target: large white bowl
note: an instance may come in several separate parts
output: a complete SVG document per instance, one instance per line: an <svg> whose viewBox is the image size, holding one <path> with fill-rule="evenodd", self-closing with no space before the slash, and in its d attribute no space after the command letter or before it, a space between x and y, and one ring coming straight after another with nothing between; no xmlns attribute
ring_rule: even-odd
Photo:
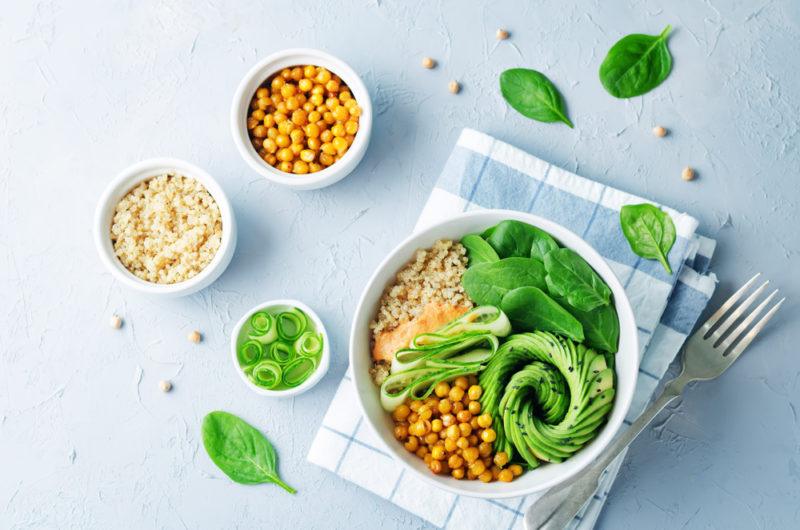
<svg viewBox="0 0 800 530"><path fill-rule="evenodd" d="M353 319L350 342L350 363L359 401L367 422L384 443L388 451L417 477L440 488L462 495L485 498L503 498L520 496L544 490L569 479L591 463L612 439L621 426L632 400L638 372L638 341L637 330L631 307L623 287L604 259L585 241L569 230L551 221L525 213L503 210L485 210L462 214L415 233L398 245L378 267L363 292ZM616 355L617 386L614 405L607 422L593 441L565 462L545 465L527 472L510 483L457 480L449 476L433 475L422 460L407 451L393 436L393 421L380 404L379 391L370 378L369 369L372 365L369 323L374 317L383 291L393 281L398 270L411 259L418 248L430 248L439 239L459 239L466 234L479 232L505 219L514 219L528 223L547 231L563 244L580 254L604 280L611 289L620 322L619 350Z"/></svg>
<svg viewBox="0 0 800 530"><path fill-rule="evenodd" d="M165 297L175 297L188 295L203 289L217 279L227 267L234 253L237 237L237 228L232 208L225 193L216 181L208 173L196 166L182 160L171 158L154 158L139 162L123 170L108 186L99 200L94 219L94 240L101 260L117 280L129 287L145 293ZM119 201L132 189L140 183L153 177L172 172L193 178L199 181L213 197L220 211L222 222L222 238L220 246L212 260L203 270L190 279L175 284L159 284L143 280L127 270L115 254L110 235L110 229L115 209Z"/></svg>
<svg viewBox="0 0 800 530"><path fill-rule="evenodd" d="M230 122L233 139L241 156L252 169L273 182L298 190L308 190L322 188L336 183L354 170L365 154L370 140L372 125L372 106L368 91L362 80L347 63L323 51L306 48L297 48L279 51L268 56L252 67L242 80L234 96L231 111ZM284 68L308 64L324 67L341 78L350 89L353 96L362 110L357 131L353 143L343 157L330 166L318 172L302 175L286 173L271 166L261 159L251 143L247 127L247 120L250 102L256 91L264 81Z"/></svg>

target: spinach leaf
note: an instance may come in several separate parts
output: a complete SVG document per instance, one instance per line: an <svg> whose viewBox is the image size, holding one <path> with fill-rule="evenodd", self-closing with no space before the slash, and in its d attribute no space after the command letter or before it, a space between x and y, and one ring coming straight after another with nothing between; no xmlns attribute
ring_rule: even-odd
<svg viewBox="0 0 800 530"><path fill-rule="evenodd" d="M467 294L476 305L490 305L499 307L503 296L509 291L522 286L531 286L545 288L545 269L541 262L531 258L511 257L494 262L475 265L466 270L462 278L462 284Z"/></svg>
<svg viewBox="0 0 800 530"><path fill-rule="evenodd" d="M475 234L470 234L465 236L461 239L461 243L466 249L468 253L469 267L482 263L487 263L497 261L500 259L494 248L479 235Z"/></svg>
<svg viewBox="0 0 800 530"><path fill-rule="evenodd" d="M222 411L214 411L205 416L202 427L202 435L205 448L212 461L233 481L244 484L274 483L290 493L296 493L294 489L281 480L276 469L277 459L275 450L262 433L235 415Z"/></svg>
<svg viewBox="0 0 800 530"><path fill-rule="evenodd" d="M569 305L583 311L590 311L595 308L609 304L611 293L610 289L584 259L571 249L561 248L549 252L545 255L544 263L547 274L546 283L549 293L555 296L564 297Z"/></svg>
<svg viewBox="0 0 800 530"><path fill-rule="evenodd" d="M557 302L537 287L527 286L529 287L520 287L510 291L503 296L500 307L517 329L524 331L549 331L566 336L581 343L584 339L584 333L581 323Z"/></svg>
<svg viewBox="0 0 800 530"><path fill-rule="evenodd" d="M554 239L546 232L529 224L514 220L505 220L492 227L485 237L487 241L496 251L501 258L514 257L533 257L542 260L541 256L548 251L559 247Z"/></svg>
<svg viewBox="0 0 800 530"><path fill-rule="evenodd" d="M676 239L676 230L673 222L669 215L652 204L627 205L621 208L620 221L622 230L633 252L646 259L657 259L664 267L668 274L673 274L668 261L667 256Z"/></svg>
<svg viewBox="0 0 800 530"><path fill-rule="evenodd" d="M667 38L672 26L667 26L660 35L654 36L639 34L632 34L624 37L612 46L600 67L599 74L601 82L606 90L613 96L619 98L629 98L641 95L648 92L656 87L666 79L671 71L672 59L667 46Z"/></svg>
<svg viewBox="0 0 800 530"><path fill-rule="evenodd" d="M500 77L501 93L510 106L526 117L543 122L562 122L573 128L572 122L568 119L562 98L558 90L546 76L535 70L519 68L503 71Z"/></svg>
<svg viewBox="0 0 800 530"><path fill-rule="evenodd" d="M608 305L599 307L587 312L579 310L573 307L567 307L568 311L580 322L583 328L585 339L584 344L593 348L606 351L614 354L618 350L619 332L619 320L613 304Z"/></svg>

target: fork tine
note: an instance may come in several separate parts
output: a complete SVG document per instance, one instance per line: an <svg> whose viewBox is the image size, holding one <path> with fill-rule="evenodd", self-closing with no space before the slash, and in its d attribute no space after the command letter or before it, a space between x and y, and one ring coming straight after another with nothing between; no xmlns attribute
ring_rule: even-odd
<svg viewBox="0 0 800 530"><path fill-rule="evenodd" d="M778 292L777 288L753 310L720 344L719 347L723 352L731 346L736 340L760 314Z"/></svg>
<svg viewBox="0 0 800 530"><path fill-rule="evenodd" d="M768 311L766 315L751 329L733 349L728 356L735 360L747 347L758 334L766 325L767 323L777 311L787 298L784 297Z"/></svg>
<svg viewBox="0 0 800 530"><path fill-rule="evenodd" d="M713 326L718 322L721 317L725 315L730 308L734 305L748 288L754 283L761 273L757 273L749 280L736 292L727 300L723 304L703 325L702 328L703 336L705 337Z"/></svg>
<svg viewBox="0 0 800 530"><path fill-rule="evenodd" d="M723 320L711 336L712 342L716 343L724 334L739 318L752 303L762 294L769 284L769 279L760 286L741 303L735 309L728 317ZM760 311L761 307L760 306L756 311ZM757 315L753 315L754 319Z"/></svg>

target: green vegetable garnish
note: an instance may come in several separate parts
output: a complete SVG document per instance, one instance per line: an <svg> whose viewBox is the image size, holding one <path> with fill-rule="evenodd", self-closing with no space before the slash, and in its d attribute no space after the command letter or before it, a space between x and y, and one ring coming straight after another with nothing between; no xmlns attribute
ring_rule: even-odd
<svg viewBox="0 0 800 530"><path fill-rule="evenodd" d="M669 215L652 204L627 205L622 208L620 214L620 222L622 230L633 252L646 259L657 259L663 266L668 274L673 274L667 256L676 239L676 231L673 221Z"/></svg>
<svg viewBox="0 0 800 530"><path fill-rule="evenodd" d="M500 83L501 93L510 106L528 118L547 123L554 122L563 122L572 129L573 125L567 116L563 100L558 90L546 76L535 70L519 68L505 70L500 77Z"/></svg>
<svg viewBox="0 0 800 530"><path fill-rule="evenodd" d="M260 342L253 340L249 340L241 345L238 350L238 359L241 366L250 366L260 360L263 354L263 347Z"/></svg>
<svg viewBox="0 0 800 530"><path fill-rule="evenodd" d="M313 359L306 357L298 357L285 366L282 377L284 384L289 387L293 387L297 386L306 380L316 369L316 363Z"/></svg>
<svg viewBox="0 0 800 530"><path fill-rule="evenodd" d="M278 336L283 340L292 341L296 340L303 332L306 328L307 324L307 318L303 312L296 308L278 314L276 319Z"/></svg>
<svg viewBox="0 0 800 530"><path fill-rule="evenodd" d="M266 345L271 343L277 339L277 331L274 317L268 313L263 311L259 311L252 315L250 319L250 325L252 330L249 336L252 339Z"/></svg>
<svg viewBox="0 0 800 530"><path fill-rule="evenodd" d="M208 414L204 419L202 427L203 444L210 458L229 478L238 483L249 484L274 483L293 495L297 491L282 481L277 472L277 456L273 447L267 438L259 431L235 415L220 410Z"/></svg>
<svg viewBox="0 0 800 530"><path fill-rule="evenodd" d="M657 36L638 34L632 34L622 38L610 49L599 70L599 77L605 89L613 96L619 98L629 98L645 94L659 85L667 78L671 70L672 60L667 44L667 38L672 26L668 26Z"/></svg>
<svg viewBox="0 0 800 530"><path fill-rule="evenodd" d="M294 350L300 355L308 357L312 357L315 356L321 352L323 347L323 340L321 335L312 331L306 331L294 342Z"/></svg>
<svg viewBox="0 0 800 530"><path fill-rule="evenodd" d="M261 310L253 314L242 328L237 341L237 356L240 367L251 382L266 389L278 391L296 387L308 379L318 366L324 349L323 338L316 330L313 323L301 309L292 307L286 310Z"/></svg>
<svg viewBox="0 0 800 530"><path fill-rule="evenodd" d="M274 389L280 384L282 376L282 369L276 362L268 360L263 360L252 368L250 375L251 380L258 385L268 389Z"/></svg>
<svg viewBox="0 0 800 530"><path fill-rule="evenodd" d="M584 331L580 322L557 302L541 290L535 287L521 287L508 292L503 298L501 307L516 329L549 331L563 335L580 342L584 339Z"/></svg>

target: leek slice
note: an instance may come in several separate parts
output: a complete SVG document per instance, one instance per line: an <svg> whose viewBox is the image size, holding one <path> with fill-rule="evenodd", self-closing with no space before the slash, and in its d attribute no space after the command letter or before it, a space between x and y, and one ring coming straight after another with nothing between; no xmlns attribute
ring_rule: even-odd
<svg viewBox="0 0 800 530"><path fill-rule="evenodd" d="M294 348L297 354L307 357L315 357L323 350L323 339L321 334L308 330L303 333L294 343Z"/></svg>
<svg viewBox="0 0 800 530"><path fill-rule="evenodd" d="M254 366L250 375L251 380L257 385L269 389L273 389L279 385L281 381L282 373L281 367L273 361L265 360Z"/></svg>
<svg viewBox="0 0 800 530"><path fill-rule="evenodd" d="M288 311L279 313L276 318L277 322L277 334L282 340L293 341L300 337L307 327L307 317L299 308L293 308Z"/></svg>
<svg viewBox="0 0 800 530"><path fill-rule="evenodd" d="M245 367L251 366L260 360L263 355L263 347L260 342L253 340L249 340L242 344L237 353L237 356L240 366Z"/></svg>
<svg viewBox="0 0 800 530"><path fill-rule="evenodd" d="M306 381L309 377L316 369L316 362L312 358L300 356L296 358L285 366L283 370L283 374L282 378L284 385L290 388L296 387Z"/></svg>
<svg viewBox="0 0 800 530"><path fill-rule="evenodd" d="M295 351L291 345L281 342L274 342L271 346L269 352L271 359L279 365L286 365L295 358Z"/></svg>

